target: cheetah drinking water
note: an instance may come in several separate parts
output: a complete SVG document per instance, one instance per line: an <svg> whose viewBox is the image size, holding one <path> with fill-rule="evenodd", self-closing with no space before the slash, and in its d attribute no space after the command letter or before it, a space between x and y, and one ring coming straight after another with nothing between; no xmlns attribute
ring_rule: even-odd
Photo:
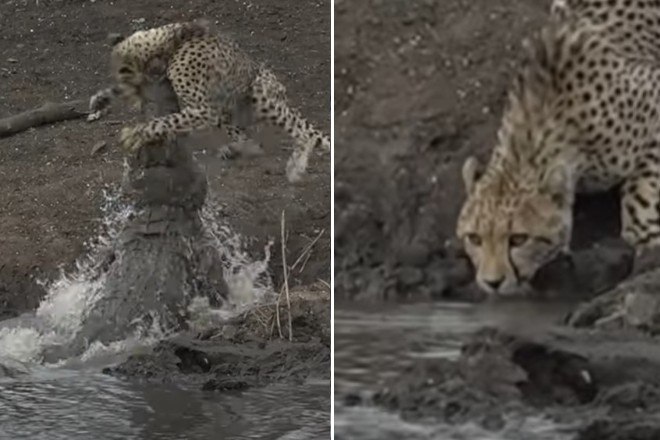
<svg viewBox="0 0 660 440"><path fill-rule="evenodd" d="M475 157L468 158L462 167L467 196L457 222L457 234L476 269L476 282L488 293L507 295L524 292L538 269L560 254L569 251L572 228L572 212L575 193L605 190L620 184L622 237L639 250L660 243L660 72L660 0L558 0L553 5L553 18L535 42L528 45L529 54L510 92L496 144L487 166L483 170Z"/></svg>
<svg viewBox="0 0 660 440"><path fill-rule="evenodd" d="M112 73L118 85L95 94L90 103L91 113L97 116L115 95L121 95L130 102L139 104L140 87L144 84L147 66L156 58L164 64L166 76L179 100L180 112L153 119L145 123L123 129L121 135L121 143L127 150L135 150L152 141L182 133L219 126L225 130L234 144L247 141L244 126L234 124L234 115L248 107L251 119L270 123L284 129L295 142L294 151L286 166L287 177L291 181L299 180L306 168L309 155L315 146L330 150L330 138L318 130L297 111L288 105L285 88L272 71L254 61L235 44L222 36L212 34L204 21L171 24L135 33L114 45L111 58Z"/></svg>

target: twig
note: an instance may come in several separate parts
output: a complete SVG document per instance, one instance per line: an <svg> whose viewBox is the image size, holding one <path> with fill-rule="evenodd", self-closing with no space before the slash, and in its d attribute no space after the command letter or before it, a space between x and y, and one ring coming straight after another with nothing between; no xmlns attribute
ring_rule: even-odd
<svg viewBox="0 0 660 440"><path fill-rule="evenodd" d="M310 252L307 253L307 255L300 268L298 271L299 275L300 273L301 275L305 268L307 263L311 257L312 253L310 249Z"/></svg>
<svg viewBox="0 0 660 440"><path fill-rule="evenodd" d="M292 326L291 307L289 291L288 278L288 273L286 259L286 253L285 230L285 213L282 209L281 220L281 237L282 259L283 270L284 280L284 289L286 294L288 313L288 319L289 341L293 341Z"/></svg>
<svg viewBox="0 0 660 440"><path fill-rule="evenodd" d="M282 290L281 290L278 296L277 302L276 305L276 320L279 336L280 338L284 338L281 330L281 323L279 309L280 305L280 301L282 294Z"/></svg>
<svg viewBox="0 0 660 440"><path fill-rule="evenodd" d="M269 337L271 337L273 336L274 328L277 321L279 324L279 319L277 319L273 316L272 318L270 332ZM279 305L276 305L276 309L278 306ZM279 296L278 299L279 301ZM277 315L277 312L276 313ZM281 331L280 332L281 334Z"/></svg>
<svg viewBox="0 0 660 440"><path fill-rule="evenodd" d="M297 259L291 267L291 271L293 271L297 266L306 254L310 253L312 248L315 244L318 241L325 231L325 229L322 229L318 235L316 236L314 240L305 247Z"/></svg>

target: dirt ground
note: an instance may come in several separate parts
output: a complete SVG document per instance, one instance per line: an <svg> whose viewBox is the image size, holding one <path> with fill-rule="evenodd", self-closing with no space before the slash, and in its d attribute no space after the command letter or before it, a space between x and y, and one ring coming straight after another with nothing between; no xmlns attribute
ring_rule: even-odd
<svg viewBox="0 0 660 440"><path fill-rule="evenodd" d="M459 170L465 158L472 153L485 160L494 144L496 132L512 75L521 58L522 39L532 34L549 14L550 0L429 0L425 1L337 0L336 4L335 89L336 115L335 127L336 219L336 292L338 296L378 295L397 282L399 291L409 292L417 285L430 286L430 295L442 291L451 276L469 278L464 269L452 274L443 273L443 259L453 252L446 242L453 238L456 217L464 194Z"/></svg>
<svg viewBox="0 0 660 440"><path fill-rule="evenodd" d="M5 0L0 7L0 118L39 106L46 101L85 99L109 83L109 47L105 39L109 33L128 34L134 30L203 17L215 23L216 28L237 41L253 58L267 63L287 86L291 103L322 130L330 131L330 0L299 2L291 0L222 1L120 0L111 2L88 0ZM9 316L35 307L44 292L37 281L53 279L60 267L68 270L85 249L86 242L98 234L103 188L119 182L124 160L116 142L120 127L132 116L118 104L111 114L95 123L73 121L37 128L0 140L0 280L0 316ZM302 272L292 274L292 285L312 283L330 277L330 155L311 157L309 174L301 184L289 185L283 170L290 151L290 141L275 130L264 129L255 136L264 143L264 154L225 161L215 155L220 142L202 142L195 153L207 173L211 192L234 228L254 240L254 248L261 251L268 238L280 238L280 212L285 209L289 235L287 245L289 261L295 260L303 248L324 230ZM281 258L278 252L271 267L277 284L281 280ZM92 154L91 149L98 141L107 141L108 146L101 154Z"/></svg>

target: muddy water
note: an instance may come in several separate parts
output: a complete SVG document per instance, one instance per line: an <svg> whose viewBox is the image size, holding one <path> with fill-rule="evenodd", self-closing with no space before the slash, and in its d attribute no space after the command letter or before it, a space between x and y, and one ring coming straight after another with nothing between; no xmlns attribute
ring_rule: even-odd
<svg viewBox="0 0 660 440"><path fill-rule="evenodd" d="M457 358L464 337L482 326L490 325L502 328L538 330L559 320L572 305L564 304L498 303L473 305L458 304L411 304L380 307L356 308L354 304L338 304L335 314L335 430L338 438L359 440L378 439L508 440L569 440L574 434L571 429L542 418L512 417L505 428L498 432L488 432L474 425L454 426L441 426L436 423L406 422L396 415L368 405L352 406L345 404L342 395L357 394L368 398L370 393L394 381L406 367L421 358Z"/></svg>
<svg viewBox="0 0 660 440"><path fill-rule="evenodd" d="M234 393L215 393L164 385L142 385L118 380L97 372L84 369L72 370L52 368L42 368L29 375L16 379L0 379L0 439L53 439L123 439L193 440L220 439L304 439L329 437L329 383L311 383L294 386L280 385Z"/></svg>

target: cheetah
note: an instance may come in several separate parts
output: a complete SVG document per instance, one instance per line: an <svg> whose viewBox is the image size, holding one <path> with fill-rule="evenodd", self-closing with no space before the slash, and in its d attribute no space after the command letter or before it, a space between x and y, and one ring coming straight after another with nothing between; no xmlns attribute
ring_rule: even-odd
<svg viewBox="0 0 660 440"><path fill-rule="evenodd" d="M270 123L286 131L294 142L294 150L286 166L287 178L292 182L299 181L306 169L310 153L316 146L330 151L330 139L304 118L299 111L289 106L285 87L271 70L253 60L232 41L221 35L213 35L205 22L188 22L168 25L134 33L115 45L112 52L112 73L118 85L98 93L90 103L92 114L96 114L116 95L122 95L130 102L139 104L139 91L145 80L145 68L150 61L157 58L166 65L166 75L179 101L180 111L123 129L121 135L121 144L131 152L156 140L188 132L216 127L224 129L233 145L245 143L249 140L244 130L255 121Z"/></svg>
<svg viewBox="0 0 660 440"><path fill-rule="evenodd" d="M475 157L468 157L463 165L462 174L467 196L458 217L456 233L475 269L476 282L482 290L493 295L518 295L530 292L530 282L539 269L560 255L569 253L572 230L572 210L576 193L603 191L620 185L622 238L639 252L660 243L660 117L657 110L660 99L660 0L555 0L552 18L532 43L526 44L527 56L510 90L496 142L487 165L483 168Z"/></svg>

